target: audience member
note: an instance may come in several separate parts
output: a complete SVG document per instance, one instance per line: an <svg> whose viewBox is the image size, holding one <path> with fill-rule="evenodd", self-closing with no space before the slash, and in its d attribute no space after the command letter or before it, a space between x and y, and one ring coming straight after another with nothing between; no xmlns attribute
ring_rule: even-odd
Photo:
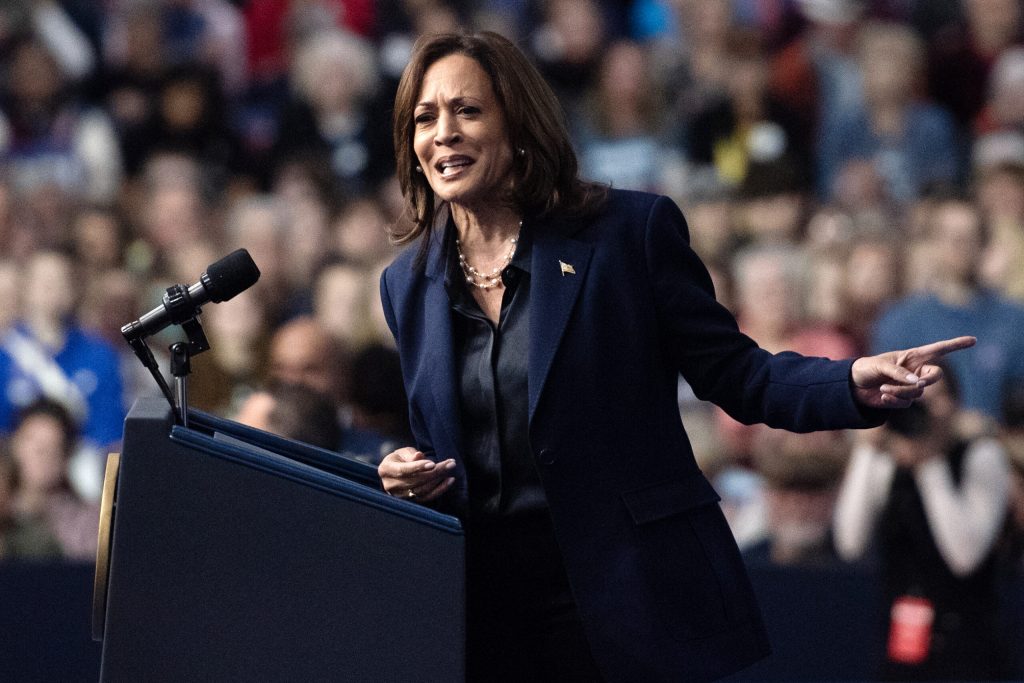
<svg viewBox="0 0 1024 683"><path fill-rule="evenodd" d="M763 245L795 244L799 239L805 217L806 205L805 193L806 183L800 177L800 171L784 156L776 156L769 159L751 159L745 165L744 177L738 189L735 206L737 236L740 240ZM781 153L781 149L776 149L770 154ZM756 154L765 153L763 149Z"/></svg>
<svg viewBox="0 0 1024 683"><path fill-rule="evenodd" d="M395 387L394 357L370 348L351 359L349 347L313 317L304 316L292 320L280 327L271 339L269 349L268 376L272 382L305 386L330 399L335 407L335 420L338 424L338 438L331 448L349 457L376 463L390 450L387 445L397 443L396 437L405 435L406 412L395 413L397 400L404 395L404 389ZM267 404L267 398L257 398L257 406Z"/></svg>
<svg viewBox="0 0 1024 683"><path fill-rule="evenodd" d="M738 254L733 263L733 276L736 287L736 314L740 329L763 348L772 352L795 351L806 355L842 358L853 356L853 341L839 332L806 320L804 305L806 298L805 283L802 279L806 257L800 250L791 246L755 246ZM718 408L718 432L727 452L740 461L750 463L757 442L771 429L763 425L742 425Z"/></svg>
<svg viewBox="0 0 1024 683"><path fill-rule="evenodd" d="M887 654L880 671L885 680L1001 680L1005 661L998 638L995 545L1007 512L1008 468L1003 448L991 438L965 439L955 429L959 393L951 375L923 402L893 416L873 441L865 439L855 448L836 507L835 534L837 547L844 560L861 558L873 542L877 547L889 635Z"/></svg>
<svg viewBox="0 0 1024 683"><path fill-rule="evenodd" d="M194 357L190 379L190 405L215 413L234 412L240 404L261 382L265 366L269 333L265 309L257 294L250 289L231 299L228 305L208 306L203 313L204 328L210 344L210 350Z"/></svg>
<svg viewBox="0 0 1024 683"><path fill-rule="evenodd" d="M951 368L962 386L962 405L978 431L985 428L984 422L998 420L1001 389L1010 378L1024 378L1024 340L1020 333L1024 326L1024 308L981 286L979 279L979 270L987 235L977 208L963 199L946 199L935 206L928 240L931 244L930 258L935 266L929 291L912 294L890 306L877 320L873 333L872 353L898 348L943 336L969 332L978 337L978 345L950 359Z"/></svg>
<svg viewBox="0 0 1024 683"><path fill-rule="evenodd" d="M155 152L166 152L186 155L201 165L205 179L215 193L231 192L233 185L244 185L248 176L254 174L254 169L249 168L243 155L241 143L234 131L229 127L222 86L218 74L209 68L190 63L183 63L164 71L155 95L155 102L148 121L139 129L135 140L125 140L137 157L136 163L143 163Z"/></svg>
<svg viewBox="0 0 1024 683"><path fill-rule="evenodd" d="M10 454L17 468L17 485L14 496L15 515L26 536L33 538L33 548L25 548L26 553L47 556L52 548L47 541L47 534L58 542L62 556L72 560L91 561L95 559L99 508L81 501L70 487L67 472L69 460L75 444L77 428L69 413L58 403L45 399L41 399L20 410L10 442Z"/></svg>
<svg viewBox="0 0 1024 683"><path fill-rule="evenodd" d="M1004 548L1006 569L1012 578L1024 577L1024 385L1013 381L1005 387L1003 393L1001 429L999 435L1000 441L1005 449L1010 466L1009 489L1009 514ZM1020 618L1024 623L1024 612Z"/></svg>
<svg viewBox="0 0 1024 683"><path fill-rule="evenodd" d="M828 130L849 112L860 108L863 103L862 80L857 61L857 37L866 3L862 0L836 0L825 2L814 0L799 0L796 4L802 17L807 21L806 27L787 45L771 58L769 88L774 96L796 114L802 126L809 131Z"/></svg>
<svg viewBox="0 0 1024 683"><path fill-rule="evenodd" d="M114 130L107 116L101 109L88 109L70 96L70 88L58 62L43 43L31 37L26 37L15 43L5 61L4 87L0 101L0 159L17 186L23 189L51 184L74 197L83 197L91 201L110 202L116 198L121 178L121 159Z"/></svg>
<svg viewBox="0 0 1024 683"><path fill-rule="evenodd" d="M349 352L330 332L309 315L290 320L279 327L274 333L269 343L268 376L271 381L284 384L301 384L329 397L340 404L348 401L350 389L349 372Z"/></svg>
<svg viewBox="0 0 1024 683"><path fill-rule="evenodd" d="M267 388L255 391L243 402L234 417L240 423L284 437L329 450L336 450L341 440L341 430L337 417L336 404L331 399L303 384L274 383Z"/></svg>
<svg viewBox="0 0 1024 683"><path fill-rule="evenodd" d="M54 251L39 251L32 256L24 268L20 321L7 331L0 342L0 432L10 432L18 410L41 396L60 403L81 424L81 434L96 446L104 447L120 440L124 415L122 382L116 352L107 342L82 328L74 318L77 307L74 265L68 255Z"/></svg>
<svg viewBox="0 0 1024 683"><path fill-rule="evenodd" d="M293 295L290 289L287 258L289 241L288 229L289 219L289 203L284 199L272 194L260 194L241 196L229 205L224 222L224 235L226 244L230 249L245 248L250 254L260 271L260 278L251 291L257 294L271 321L277 321L285 317Z"/></svg>
<svg viewBox="0 0 1024 683"><path fill-rule="evenodd" d="M539 68L558 96L566 112L571 129L586 115L585 95L593 84L609 33L598 0L552 0L541 5L543 16L529 37L529 46Z"/></svg>
<svg viewBox="0 0 1024 683"><path fill-rule="evenodd" d="M931 38L928 73L928 91L936 100L950 111L961 126L967 130L983 107L991 70L999 55L1010 46L1020 41L1024 27L1024 18L1018 0L963 0L959 3L961 11L960 16L936 32Z"/></svg>
<svg viewBox="0 0 1024 683"><path fill-rule="evenodd" d="M830 531L833 507L849 452L844 435L832 432L799 435L772 429L759 444L755 458L755 468L763 477L764 539L744 550L747 561L766 561L776 565L824 567L839 561L832 544Z"/></svg>
<svg viewBox="0 0 1024 683"><path fill-rule="evenodd" d="M864 25L859 38L858 58L863 76L864 92L863 107L849 111L836 119L835 124L822 128L818 154L820 190L825 197L835 196L837 180L847 163L868 159L884 181L889 197L904 204L919 195L928 184L941 182L954 183L958 177L960 166L952 119L945 110L920 100L917 93L924 67L924 44L912 30L902 25L873 23Z"/></svg>
<svg viewBox="0 0 1024 683"><path fill-rule="evenodd" d="M806 179L811 177L811 129L800 121L795 112L768 91L767 70L757 44L749 41L734 47L724 56L729 73L723 96L712 101L697 113L689 128L687 146L690 158L695 163L713 165L719 177L730 184L739 185L744 182L752 165L786 165L794 181L806 188Z"/></svg>
<svg viewBox="0 0 1024 683"><path fill-rule="evenodd" d="M1003 599L1001 627L1002 641L1007 644L1006 650L1011 658L1008 664L1012 679L1024 679L1024 650L1016 645L1024 641L1024 384L1013 382L1004 387L1002 406L1002 426L999 436L1007 455L1010 466L1009 489L1009 513L1000 551L1001 576L1000 595Z"/></svg>
<svg viewBox="0 0 1024 683"><path fill-rule="evenodd" d="M901 277L903 262L899 248L891 238L867 236L854 242L850 247L845 266L842 301L842 327L851 335L858 353L866 353L870 347L872 326L884 309L896 300L901 289Z"/></svg>
<svg viewBox="0 0 1024 683"><path fill-rule="evenodd" d="M576 141L580 156L581 175L590 179L627 189L654 191L661 186L662 168L666 161L665 147L659 137L664 117L660 94L650 79L647 53L637 44L621 41L611 45L603 56L587 108L587 115L577 122Z"/></svg>
<svg viewBox="0 0 1024 683"><path fill-rule="evenodd" d="M1021 131L1024 126L1024 48L1014 47L1006 50L1000 55L993 67L984 107L979 111L972 123L976 134L984 134L1002 131Z"/></svg>
<svg viewBox="0 0 1024 683"><path fill-rule="evenodd" d="M387 226L388 220L381 205L371 197L366 196L355 199L346 204L334 219L332 226L331 244L334 252L341 255L346 259L364 266L372 266L380 262L392 254L393 249L387 240Z"/></svg>
<svg viewBox="0 0 1024 683"><path fill-rule="evenodd" d="M312 153L331 168L342 187L353 193L373 190L391 169L389 138L368 106L375 91L379 77L372 48L366 41L350 33L334 30L311 35L300 47L295 57L292 72L295 99L283 113L274 157L278 164L299 153Z"/></svg>
<svg viewBox="0 0 1024 683"><path fill-rule="evenodd" d="M977 204L991 234L980 268L980 277L982 282L1017 302L1024 303L1024 154L1018 162L1007 162L980 169L976 184Z"/></svg>
<svg viewBox="0 0 1024 683"><path fill-rule="evenodd" d="M397 351L379 344L370 344L358 352L352 360L351 384L352 427L377 434L390 444L402 443L411 436L406 398ZM382 455L390 451L382 450Z"/></svg>
<svg viewBox="0 0 1024 683"><path fill-rule="evenodd" d="M0 562L28 559L34 560L60 558L62 554L61 546L43 523L20 517L16 512L15 496L18 488L18 478L15 463L6 452L0 455Z"/></svg>
<svg viewBox="0 0 1024 683"><path fill-rule="evenodd" d="M370 296L376 294L376 283L369 282L367 271L353 264L344 262L327 263L315 278L313 292L313 315L327 330L350 349L357 349L365 343L370 332L367 316Z"/></svg>

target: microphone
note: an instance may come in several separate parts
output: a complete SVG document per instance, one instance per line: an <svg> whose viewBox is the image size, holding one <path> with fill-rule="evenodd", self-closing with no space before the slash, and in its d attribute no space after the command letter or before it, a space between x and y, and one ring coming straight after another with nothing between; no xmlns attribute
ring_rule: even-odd
<svg viewBox="0 0 1024 683"><path fill-rule="evenodd" d="M239 249L210 265L197 282L187 288L182 285L175 285L167 289L161 305L121 328L121 332L129 343L153 335L171 325L179 325L193 319L201 312L200 307L208 302L218 303L229 300L256 283L260 276L260 271L246 249Z"/></svg>

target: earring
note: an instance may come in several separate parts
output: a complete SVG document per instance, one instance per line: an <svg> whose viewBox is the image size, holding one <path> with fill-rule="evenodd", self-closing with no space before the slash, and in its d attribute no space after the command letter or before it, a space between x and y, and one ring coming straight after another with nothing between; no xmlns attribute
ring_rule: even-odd
<svg viewBox="0 0 1024 683"><path fill-rule="evenodd" d="M416 165L415 167L415 171L418 173L422 173L423 171L422 167L420 165Z"/></svg>
<svg viewBox="0 0 1024 683"><path fill-rule="evenodd" d="M516 152L518 156L523 157L525 154L525 150L520 147L516 149Z"/></svg>

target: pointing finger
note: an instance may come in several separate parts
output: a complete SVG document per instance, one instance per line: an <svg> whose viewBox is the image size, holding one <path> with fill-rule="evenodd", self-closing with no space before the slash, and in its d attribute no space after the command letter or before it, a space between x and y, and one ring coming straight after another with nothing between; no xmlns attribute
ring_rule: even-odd
<svg viewBox="0 0 1024 683"><path fill-rule="evenodd" d="M963 336L935 342L911 350L926 361L933 359L939 358L953 352L974 346L977 340L972 336Z"/></svg>

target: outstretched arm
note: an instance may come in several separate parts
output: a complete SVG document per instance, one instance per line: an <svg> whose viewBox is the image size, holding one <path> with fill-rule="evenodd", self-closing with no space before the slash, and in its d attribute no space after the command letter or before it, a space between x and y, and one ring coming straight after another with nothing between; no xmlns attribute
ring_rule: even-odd
<svg viewBox="0 0 1024 683"><path fill-rule="evenodd" d="M931 363L952 352L974 346L976 337L965 336L936 342L915 348L858 358L851 367L854 395L858 403L871 408L904 408L922 396L927 386L934 384L942 377L941 369Z"/></svg>

